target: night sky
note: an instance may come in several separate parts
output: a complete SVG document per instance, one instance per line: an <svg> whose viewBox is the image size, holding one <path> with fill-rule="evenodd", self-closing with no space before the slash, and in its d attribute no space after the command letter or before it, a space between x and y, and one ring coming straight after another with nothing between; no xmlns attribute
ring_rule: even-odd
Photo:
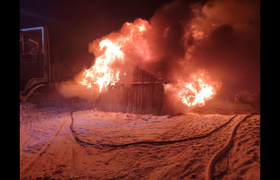
<svg viewBox="0 0 280 180"><path fill-rule="evenodd" d="M119 30L125 22L134 22L135 19L141 18L149 21L155 33L150 37L150 41L155 44L154 49L162 57L155 62L153 72L169 76L179 71L192 73L195 69L206 68L214 79L223 82L223 91L226 92L232 91L233 94L239 91L248 90L260 91L260 0L248 0L244 1L234 0L139 0L84 0L80 1L68 0L20 0L20 28L34 27L39 26L46 25L49 31L50 39L51 63L59 61L67 65L72 68L77 68L75 72L78 73L84 68L88 68L94 63L95 56L87 50L90 43L97 39ZM169 36L163 38L164 30L168 29ZM199 38L199 31L204 33L202 40ZM180 59L184 59L186 65L182 66ZM192 56L191 60L186 58L188 54Z"/></svg>
<svg viewBox="0 0 280 180"><path fill-rule="evenodd" d="M119 30L125 22L132 22L137 18L141 18L149 20L153 15L156 9L169 2L172 0L144 0L138 1L134 0L107 0L103 1L95 0L85 0L81 1L77 0L20 0L20 28L25 28L46 25L49 31L50 41L51 60L52 62L54 57L59 57L59 60L64 62L68 60L71 64L75 64L79 63L85 66L90 66L94 58L93 55L88 52L88 44L94 40L110 33L110 32Z"/></svg>

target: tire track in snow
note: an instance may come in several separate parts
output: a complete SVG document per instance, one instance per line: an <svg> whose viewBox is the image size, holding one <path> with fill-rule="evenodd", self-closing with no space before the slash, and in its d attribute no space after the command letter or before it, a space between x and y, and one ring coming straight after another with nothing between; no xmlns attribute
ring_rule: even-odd
<svg viewBox="0 0 280 180"><path fill-rule="evenodd" d="M33 156L33 158L24 166L20 172L20 174L22 174L29 170L31 166L35 161L35 160L43 154L49 146L51 141L55 138L62 128L66 122L67 120L67 116L65 116L62 121L61 121L59 126L55 133L53 135L45 144L37 154Z"/></svg>

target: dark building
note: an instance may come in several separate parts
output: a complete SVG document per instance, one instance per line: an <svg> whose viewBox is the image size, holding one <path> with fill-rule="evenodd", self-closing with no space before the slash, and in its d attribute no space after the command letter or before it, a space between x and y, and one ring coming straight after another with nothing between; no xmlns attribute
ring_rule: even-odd
<svg viewBox="0 0 280 180"><path fill-rule="evenodd" d="M161 115L166 113L164 105L165 97L164 84L167 84L167 81L159 77L150 71L142 67L136 66L132 72L133 73L132 80L128 81L121 80L113 86L109 86L107 91L101 93L99 97L96 102L96 107L106 111L121 112L133 113L144 114L152 114Z"/></svg>

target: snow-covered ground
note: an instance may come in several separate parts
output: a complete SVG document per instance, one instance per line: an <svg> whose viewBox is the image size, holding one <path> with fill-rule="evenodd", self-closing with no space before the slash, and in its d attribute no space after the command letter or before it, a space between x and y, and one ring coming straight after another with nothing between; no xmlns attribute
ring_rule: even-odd
<svg viewBox="0 0 280 180"><path fill-rule="evenodd" d="M206 171L211 158L226 145L235 126L249 114L210 114L200 114L190 112L184 115L168 116L141 115L128 113L103 112L92 109L73 111L71 118L70 111L66 109L33 107L26 104L20 107L20 179L27 179L206 179ZM215 163L214 177L221 179L260 179L260 115L254 115L242 121L233 138L233 144L227 152ZM71 129L72 118L74 133ZM157 144L151 142L167 142Z"/></svg>

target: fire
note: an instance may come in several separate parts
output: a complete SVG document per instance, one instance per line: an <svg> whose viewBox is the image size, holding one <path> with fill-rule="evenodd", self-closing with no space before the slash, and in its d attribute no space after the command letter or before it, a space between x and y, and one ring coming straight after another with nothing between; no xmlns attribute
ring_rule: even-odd
<svg viewBox="0 0 280 180"><path fill-rule="evenodd" d="M81 84L87 86L87 88L91 88L93 84L97 84L99 87L99 91L100 93L103 87L107 88L106 87L110 84L110 85L114 85L119 79L119 75L120 71L110 68L110 66L117 61L123 62L124 53L120 50L121 46L116 43L114 43L108 39L103 39L99 44L99 50L101 51L105 49L104 53L101 56L97 57L94 66L84 71L82 75L83 77L82 81L80 81Z"/></svg>
<svg viewBox="0 0 280 180"><path fill-rule="evenodd" d="M100 55L96 58L94 65L84 71L81 75L82 77L79 83L89 88L93 88L93 85L98 85L100 92L109 85L113 85L120 80L119 76L121 72L121 67L125 62L125 52L132 51L140 56L145 60L149 59L150 57L148 50L148 43L143 39L142 35L149 27L149 22L145 20L140 19L136 19L134 23L125 23L119 33L112 33L105 37L98 43L98 47L90 46L90 51L95 52ZM95 40L93 44L96 42Z"/></svg>
<svg viewBox="0 0 280 180"><path fill-rule="evenodd" d="M89 89L94 86L98 88L100 93L104 89L106 90L108 85L115 85L120 79L121 75L127 76L126 75L125 63L129 61L138 61L134 64L141 63L145 63L158 56L156 52L152 52L151 44L148 40L144 33L150 33L151 26L148 21L139 18L132 23L126 22L118 32L113 32L103 38L95 40L89 46L89 51L94 53L96 57L95 62L90 68L83 71L77 79L80 84L85 86ZM191 76L191 81L186 82L182 80L178 80L177 84L171 84L165 85L166 90L172 94L177 100L190 107L193 106L203 106L205 102L211 99L216 95L217 91L220 87L219 83L210 81L205 71L199 71L199 72ZM194 35L202 38L203 34L202 33ZM166 36L166 32L163 36Z"/></svg>
<svg viewBox="0 0 280 180"><path fill-rule="evenodd" d="M181 80L177 81L179 82L175 84L170 84L166 85L166 90L169 91L173 92L174 95L176 99L189 107L199 105L197 106L201 106L205 105L205 102L211 99L216 95L217 91L220 87L220 83L216 82L213 83L207 82L205 72L200 72L191 76L192 80L191 82L185 82Z"/></svg>

